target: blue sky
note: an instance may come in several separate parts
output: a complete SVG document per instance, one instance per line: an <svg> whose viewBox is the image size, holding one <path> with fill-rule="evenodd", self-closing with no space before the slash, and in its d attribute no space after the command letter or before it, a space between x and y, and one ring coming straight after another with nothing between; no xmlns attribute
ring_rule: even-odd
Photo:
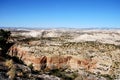
<svg viewBox="0 0 120 80"><path fill-rule="evenodd" d="M75 28L115 28L120 28L120 0L0 0L0 26L11 27L30 27L35 28L33 27L39 28L37 27L48 28L56 28L60 27Z"/></svg>

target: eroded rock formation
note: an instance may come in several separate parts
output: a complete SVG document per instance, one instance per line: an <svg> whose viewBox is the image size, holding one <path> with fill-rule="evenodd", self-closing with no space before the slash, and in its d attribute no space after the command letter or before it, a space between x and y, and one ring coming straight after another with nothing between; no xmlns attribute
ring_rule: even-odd
<svg viewBox="0 0 120 80"><path fill-rule="evenodd" d="M53 54L49 55L35 55L35 53L30 53L30 49L29 47L25 47L20 45L16 45L12 46L9 50L8 54L13 57L17 57L21 60L27 65L28 65L32 64L35 70L42 70L48 68L50 69L55 68L63 68L65 67L76 70L83 69L84 69L93 73L108 74L110 74L111 67L113 62L112 61L112 60L108 54L106 53L100 53L92 55L94 54L93 53L89 53L90 55L80 54L76 56L76 55L67 54L65 55L57 55ZM92 56L91 58L90 58L91 54Z"/></svg>
<svg viewBox="0 0 120 80"><path fill-rule="evenodd" d="M84 75L84 71L91 72L89 73L100 75L108 75L113 78L120 79L120 44L119 40L120 38L120 34L118 30L118 32L106 30L104 31L100 30L102 31L87 30L89 31L80 30L82 31L66 31L58 32L60 31L54 31L54 33L50 31L45 32L42 36L42 39L38 34L37 37L31 38L31 35L27 40L26 37L22 37L24 38L23 40L19 39L19 41L9 49L8 54L9 55L13 57L17 57L24 62L28 66L32 64L34 70L42 70L60 68L66 68L75 71L77 70L78 72L79 73ZM56 34L56 36L54 35L51 34Z"/></svg>

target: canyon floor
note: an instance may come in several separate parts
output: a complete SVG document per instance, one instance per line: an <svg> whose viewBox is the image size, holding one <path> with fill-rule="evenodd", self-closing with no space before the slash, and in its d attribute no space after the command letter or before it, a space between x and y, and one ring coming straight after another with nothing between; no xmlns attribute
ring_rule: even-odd
<svg viewBox="0 0 120 80"><path fill-rule="evenodd" d="M15 69L14 75L17 76L17 80L69 80L120 80L120 30L118 29L47 29L35 30L23 29L20 29L16 30L11 30L11 37L9 41L9 42L14 43L8 50L6 54L11 57L12 60L7 60L7 61L3 58L1 57L0 69L3 71L0 75L7 75L3 72L6 72L10 70L5 66L7 62L12 64L13 65L10 69L13 68L14 71ZM22 62L21 64L14 61L14 60L18 60ZM2 67L6 67L7 68L3 70L3 68ZM25 73L27 77L24 76ZM3 79L5 78L0 78Z"/></svg>

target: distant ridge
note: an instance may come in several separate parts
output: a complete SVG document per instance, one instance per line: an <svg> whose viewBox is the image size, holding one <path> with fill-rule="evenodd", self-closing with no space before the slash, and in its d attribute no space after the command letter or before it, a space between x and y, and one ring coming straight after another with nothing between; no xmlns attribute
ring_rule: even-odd
<svg viewBox="0 0 120 80"><path fill-rule="evenodd" d="M11 30L16 29L14 30L21 29L27 29L32 30L45 29L81 29L90 30L94 29L105 30L116 29L120 29L120 28L110 28L106 27L98 28L97 27L91 28L84 27L72 28L64 27L60 27L54 28L56 27L51 28L53 27L48 28L44 27L5 27L1 26L3 27L0 26L0 29L6 29Z"/></svg>

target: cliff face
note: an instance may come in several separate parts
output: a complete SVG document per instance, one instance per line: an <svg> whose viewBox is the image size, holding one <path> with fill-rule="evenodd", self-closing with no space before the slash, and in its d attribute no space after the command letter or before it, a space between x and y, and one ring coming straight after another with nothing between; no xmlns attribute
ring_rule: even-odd
<svg viewBox="0 0 120 80"><path fill-rule="evenodd" d="M15 45L13 46L9 49L9 50L8 54L13 57L17 57L21 60L27 65L31 65L32 64L35 70L42 70L48 68L48 69L59 68L65 68L65 67L75 70L84 70L94 73L106 74L110 74L112 64L113 64L112 60L108 54L102 53L95 54L93 53L88 53L91 55L81 53L82 54L76 55L69 54L63 55L52 55L54 54L48 55L35 55L35 53L30 53L30 49L31 50L29 47L25 47L20 45ZM90 57L91 56L91 59Z"/></svg>
<svg viewBox="0 0 120 80"><path fill-rule="evenodd" d="M71 55L56 55L46 56L48 55L40 56L36 56L32 54L27 51L25 51L25 49L19 46L12 46L9 51L9 55L13 57L17 57L21 60L26 64L28 65L33 64L35 70L39 70L44 67L45 69L46 67L52 69L54 67L59 68L67 66L71 68L76 69L80 67L80 66L84 68L91 68L92 66L93 65L89 66L90 64L90 62L94 64L97 62L93 60L89 60L85 59L81 60L79 57Z"/></svg>

